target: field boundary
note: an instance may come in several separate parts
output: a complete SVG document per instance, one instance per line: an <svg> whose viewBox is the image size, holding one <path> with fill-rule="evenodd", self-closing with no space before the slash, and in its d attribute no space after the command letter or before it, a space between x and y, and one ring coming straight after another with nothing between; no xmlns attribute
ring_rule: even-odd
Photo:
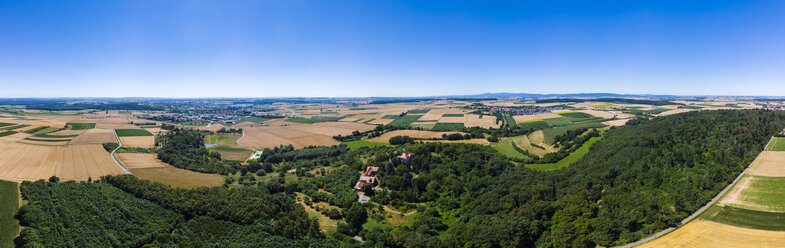
<svg viewBox="0 0 785 248"><path fill-rule="evenodd" d="M113 130L113 132L119 145L110 153L110 156L119 167L127 174L133 174L123 166L122 165L115 157L115 155L116 151L122 147L122 143L118 135L117 134L116 130Z"/></svg>
<svg viewBox="0 0 785 248"><path fill-rule="evenodd" d="M720 192L709 202L700 208L694 213L681 221L676 227L670 227L641 240L616 247L621 248L628 248L636 246L641 245L648 242L658 238L669 233L686 224L694 219L700 215L711 206L713 205L720 199L746 174L749 169L760 157L775 137L772 136L764 148L749 165L747 165L743 171L727 186Z"/></svg>

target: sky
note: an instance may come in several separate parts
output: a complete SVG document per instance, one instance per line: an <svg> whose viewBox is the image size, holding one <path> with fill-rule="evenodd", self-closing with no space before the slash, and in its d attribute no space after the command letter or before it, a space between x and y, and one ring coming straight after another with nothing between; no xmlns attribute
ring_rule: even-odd
<svg viewBox="0 0 785 248"><path fill-rule="evenodd" d="M46 1L0 0L0 97L335 97L460 95L490 92L543 93L590 93L601 92L643 94L785 96L785 1L721 1L624 0L614 1L585 0L491 1L355 1L333 0L240 1L94 0Z"/></svg>

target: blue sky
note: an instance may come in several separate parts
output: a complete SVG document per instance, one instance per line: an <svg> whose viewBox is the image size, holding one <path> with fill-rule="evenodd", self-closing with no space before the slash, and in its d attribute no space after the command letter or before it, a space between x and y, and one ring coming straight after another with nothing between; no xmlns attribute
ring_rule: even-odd
<svg viewBox="0 0 785 248"><path fill-rule="evenodd" d="M785 1L629 1L558 1L302 1L196 1L103 1L0 1L0 97L122 97L126 96L191 97L363 96L413 96L507 92L554 93L603 92L692 95L785 95Z"/></svg>

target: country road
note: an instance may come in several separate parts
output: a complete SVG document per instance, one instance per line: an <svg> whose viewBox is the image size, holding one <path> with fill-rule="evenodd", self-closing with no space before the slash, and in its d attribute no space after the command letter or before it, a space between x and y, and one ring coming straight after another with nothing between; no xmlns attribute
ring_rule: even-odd
<svg viewBox="0 0 785 248"><path fill-rule="evenodd" d="M132 174L126 168L122 166L120 162L114 157L115 152L122 147L122 143L118 136L115 129L113 131L116 137L117 141L119 145L110 153L110 156L120 168L124 170L126 174Z"/></svg>

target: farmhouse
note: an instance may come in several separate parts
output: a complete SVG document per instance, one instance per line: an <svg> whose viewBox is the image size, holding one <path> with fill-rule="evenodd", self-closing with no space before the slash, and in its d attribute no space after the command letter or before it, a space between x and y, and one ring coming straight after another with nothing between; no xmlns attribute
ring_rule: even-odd
<svg viewBox="0 0 785 248"><path fill-rule="evenodd" d="M362 190L362 187L367 183L372 185L376 183L376 179L375 174L379 171L379 167L374 166L370 166L366 168L366 170L360 177L354 188L354 189L358 190Z"/></svg>
<svg viewBox="0 0 785 248"><path fill-rule="evenodd" d="M406 152L397 157L399 158L403 161L406 162L410 162L410 161L414 156L414 154L410 152Z"/></svg>

